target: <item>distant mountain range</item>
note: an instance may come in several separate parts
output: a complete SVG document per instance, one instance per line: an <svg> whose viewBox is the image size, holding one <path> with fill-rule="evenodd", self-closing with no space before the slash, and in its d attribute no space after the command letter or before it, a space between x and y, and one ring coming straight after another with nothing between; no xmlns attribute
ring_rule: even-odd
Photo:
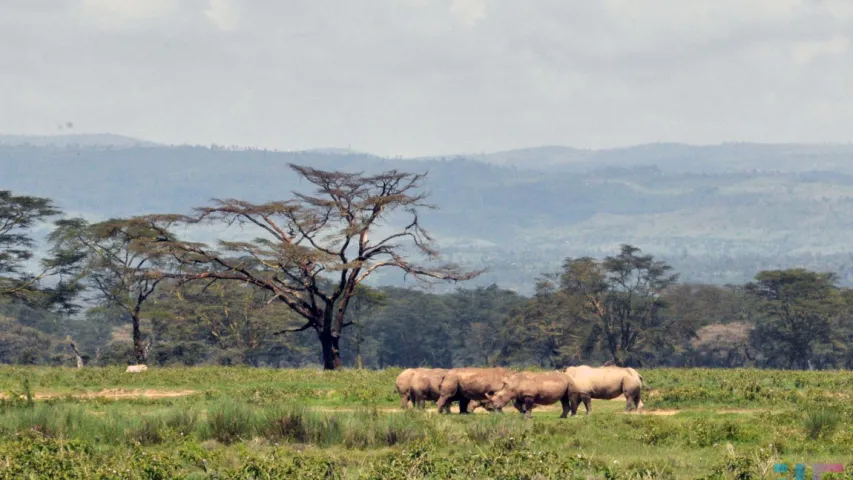
<svg viewBox="0 0 853 480"><path fill-rule="evenodd" d="M0 136L0 189L51 197L69 212L99 218L158 212L185 212L218 196L260 201L281 199L306 188L287 167L288 162L345 170L376 171L392 168L428 172L427 187L440 210L423 213L423 219L451 259L473 266L489 266L490 272L475 283L492 283L529 293L537 274L557 268L565 256L614 254L620 243L630 243L671 262L687 280L719 283L747 281L760 269L797 265L838 272L848 285L853 279L853 257L847 243L853 236L853 145L750 144L734 143L710 146L655 144L608 150L583 150L553 145L488 154L402 159L388 159L343 148L293 152L163 145L121 136L105 134L46 137ZM396 276L381 277L382 283L398 283Z"/></svg>
<svg viewBox="0 0 853 480"><path fill-rule="evenodd" d="M29 145L43 147L68 147L72 146L87 147L116 147L121 148L145 146L154 146L158 145L157 143L141 140L126 136L104 133L106 134L76 134L54 135L36 136L38 135L0 135L0 145L13 146Z"/></svg>

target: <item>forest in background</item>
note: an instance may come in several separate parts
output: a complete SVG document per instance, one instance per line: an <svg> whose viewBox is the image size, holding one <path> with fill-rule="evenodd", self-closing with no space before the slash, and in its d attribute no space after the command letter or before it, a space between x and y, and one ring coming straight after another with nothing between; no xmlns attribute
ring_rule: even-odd
<svg viewBox="0 0 853 480"><path fill-rule="evenodd" d="M601 319L570 305L578 301L558 282L543 279L535 296L529 298L495 286L457 289L454 293L436 294L409 288L389 287L363 290L350 315L355 324L346 330L340 345L345 366L369 368L427 366L444 367L500 365L558 368L574 364L601 364L613 360ZM853 290L831 288L824 299L794 298L796 308L813 308L800 317L780 318L772 313L775 306L743 285L723 286L675 283L656 300L661 306L649 323L634 322L635 342L626 350L631 364L647 367L738 367L842 369L853 368L853 327ZM305 367L321 365L314 331L275 335L283 325L294 321L294 314L275 304L267 305L268 297L239 284L222 284L205 292L185 293L182 299L164 290L146 312L141 328L152 336L148 365L247 365L273 367ZM125 313L99 305L75 319L26 306L18 301L0 305L0 363L73 366L76 362L68 340L74 340L87 365L134 364L130 320ZM790 284L815 281L813 272L789 271ZM783 271L764 274L783 276Z"/></svg>

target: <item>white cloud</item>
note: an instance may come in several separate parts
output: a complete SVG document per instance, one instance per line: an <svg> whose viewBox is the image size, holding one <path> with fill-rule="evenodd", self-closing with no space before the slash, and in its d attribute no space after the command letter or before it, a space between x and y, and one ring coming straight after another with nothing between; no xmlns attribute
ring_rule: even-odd
<svg viewBox="0 0 853 480"><path fill-rule="evenodd" d="M82 8L85 16L102 26L127 26L137 22L165 17L174 12L176 5L176 0L82 0Z"/></svg>
<svg viewBox="0 0 853 480"><path fill-rule="evenodd" d="M794 46L792 53L797 63L801 65L805 65L813 61L815 58L823 56L834 56L843 54L847 52L849 45L849 41L846 37L838 35L828 40L820 41L801 42Z"/></svg>
<svg viewBox="0 0 853 480"><path fill-rule="evenodd" d="M848 20L853 19L853 1L849 0L819 0L819 5L821 5L833 16L841 20Z"/></svg>
<svg viewBox="0 0 853 480"><path fill-rule="evenodd" d="M477 23L486 18L486 0L452 0L449 9L452 15L459 21L468 27L474 27Z"/></svg>
<svg viewBox="0 0 853 480"><path fill-rule="evenodd" d="M209 0L208 7L204 10L204 14L214 25L223 30L229 31L235 29L239 21L239 13L232 0Z"/></svg>

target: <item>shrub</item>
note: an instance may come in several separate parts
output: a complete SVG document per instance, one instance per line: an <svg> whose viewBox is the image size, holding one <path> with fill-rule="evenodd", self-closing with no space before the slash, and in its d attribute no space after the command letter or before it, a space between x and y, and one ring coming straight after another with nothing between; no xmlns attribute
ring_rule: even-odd
<svg viewBox="0 0 853 480"><path fill-rule="evenodd" d="M167 427L179 435L188 435L195 430L198 420L198 412L194 409L175 408L168 411L163 417L163 421L166 427Z"/></svg>
<svg viewBox="0 0 853 480"><path fill-rule="evenodd" d="M248 405L227 399L216 404L208 410L208 422L211 432L213 438L225 444L230 444L248 438L255 430L256 417L254 412Z"/></svg>
<svg viewBox="0 0 853 480"><path fill-rule="evenodd" d="M164 431L165 423L162 417L158 415L144 416L138 423L129 429L128 434L128 438L143 445L151 445L161 443L164 439Z"/></svg>
<svg viewBox="0 0 853 480"><path fill-rule="evenodd" d="M832 409L823 407L808 410L805 415L803 421L803 426L806 432L807 437L812 440L816 440L821 437L825 438L832 434L838 425L840 420L839 413Z"/></svg>

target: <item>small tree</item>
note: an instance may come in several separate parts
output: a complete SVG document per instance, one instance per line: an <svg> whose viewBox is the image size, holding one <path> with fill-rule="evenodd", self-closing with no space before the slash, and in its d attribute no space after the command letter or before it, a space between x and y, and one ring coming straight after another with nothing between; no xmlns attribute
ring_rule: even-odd
<svg viewBox="0 0 853 480"><path fill-rule="evenodd" d="M160 272L166 268L171 252L163 246L175 240L168 229L171 222L139 218L131 219L115 219L95 224L88 224L85 220L77 218L57 222L57 229L49 236L55 252L65 252L66 256L78 256L84 259L81 275L87 289L95 294L92 299L104 306L117 308L129 316L132 324L132 338L135 358L138 363L146 363L151 342L150 337L146 343L140 328L143 308L164 278Z"/></svg>
<svg viewBox="0 0 853 480"><path fill-rule="evenodd" d="M263 237L250 241L219 240L219 251L201 243L171 242L174 257L186 268L174 275L184 281L203 280L225 280L245 282L267 291L306 320L303 325L285 329L281 333L314 330L321 345L324 369L341 369L339 340L344 329L352 325L345 317L357 286L378 269L395 268L422 281L433 279L459 281L476 277L481 271L464 272L456 265L448 264L429 266L419 264L408 258L409 254L420 254L433 264L440 258L430 237L419 223L418 208L432 208L424 202L426 194L418 192L425 175L390 171L374 175L321 170L290 164L291 169L316 188L313 194L295 193L293 199L257 204L234 199L216 200L213 206L197 209L197 216L182 219L189 224L208 222L229 226L235 223L256 227ZM404 228L379 235L377 231L390 214L401 210L409 214L410 219ZM411 250L407 252L401 241L406 241ZM379 241L370 241L377 234Z"/></svg>
<svg viewBox="0 0 853 480"><path fill-rule="evenodd" d="M561 290L566 294L583 300L588 317L596 323L591 334L598 338L617 366L636 361L636 356L641 350L653 347L659 347L668 343L667 334L673 322L662 317L659 312L665 305L660 295L678 280L678 275L670 273L672 267L661 261L654 260L653 256L640 254L640 249L629 245L622 245L620 255L607 257L600 262L588 257L576 259L566 258L561 279Z"/></svg>

